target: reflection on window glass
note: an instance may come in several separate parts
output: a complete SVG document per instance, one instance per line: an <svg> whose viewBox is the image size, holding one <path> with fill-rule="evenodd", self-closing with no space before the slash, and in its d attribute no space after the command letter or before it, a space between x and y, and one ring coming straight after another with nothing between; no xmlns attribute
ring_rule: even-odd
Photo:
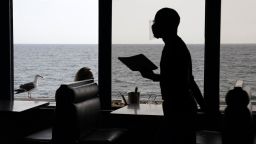
<svg viewBox="0 0 256 144"><path fill-rule="evenodd" d="M135 72L130 70L117 59L117 57L130 56L142 53L146 56L159 67L160 59L163 46L164 46L162 40L153 38L151 27L155 13L160 9L164 7L169 7L175 9L180 14L181 22L178 30L178 34L186 43L191 53L193 65L193 72L195 79L201 90L203 93L203 80L204 58L204 9L204 0L194 1L176 0L172 1L160 0L113 0L112 13L112 99L121 99L121 95L127 96L127 93L134 90L137 85L141 95L141 103L152 103L161 103L161 96L159 84L158 82L153 82L149 80L142 78L139 72ZM159 68L154 72L159 73Z"/></svg>
<svg viewBox="0 0 256 144"><path fill-rule="evenodd" d="M35 75L40 74L43 78L38 79L38 86L31 94L33 99L47 99L54 100L55 92L61 83L70 82L74 81L75 74L81 67L89 67L93 73L96 82L98 78L98 1L94 0L17 0L13 0L14 32L14 88L18 89L19 85L30 82L33 82ZM14 94L15 98L27 98L28 94L27 92L22 92L24 93Z"/></svg>
<svg viewBox="0 0 256 144"><path fill-rule="evenodd" d="M250 0L241 1L237 0L226 0L222 1L221 38L221 43L220 76L220 94L222 98L221 101L224 105L225 103L224 98L228 90L229 90L233 87L237 80L243 80L245 87L250 89L252 96L252 100L254 101L256 93L256 62L256 28L255 30L256 21L255 15L256 9L256 1Z"/></svg>

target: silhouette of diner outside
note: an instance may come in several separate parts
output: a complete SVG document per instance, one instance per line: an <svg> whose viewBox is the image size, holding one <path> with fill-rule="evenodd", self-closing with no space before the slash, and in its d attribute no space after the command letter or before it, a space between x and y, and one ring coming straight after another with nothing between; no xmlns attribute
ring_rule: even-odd
<svg viewBox="0 0 256 144"><path fill-rule="evenodd" d="M163 102L164 124L160 130L157 135L156 143L188 144L195 144L196 142L195 123L197 107L197 103L200 105L201 109L205 110L205 105L203 97L197 85L194 80L192 73L192 67L191 56L189 51L186 45L181 38L177 35L177 31L180 20L179 14L173 9L169 8L162 8L156 13L152 27L152 30L155 38L161 38L165 44L162 53L160 64L160 74L157 74L152 71L140 71L141 75L145 78L150 79L154 81L160 81L160 85Z"/></svg>

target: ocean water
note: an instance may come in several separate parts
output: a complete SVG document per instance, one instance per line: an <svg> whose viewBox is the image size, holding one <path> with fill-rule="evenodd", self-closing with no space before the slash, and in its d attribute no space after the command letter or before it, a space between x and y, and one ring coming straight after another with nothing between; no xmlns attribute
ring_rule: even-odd
<svg viewBox="0 0 256 144"><path fill-rule="evenodd" d="M36 74L43 76L44 78L38 80L38 86L32 93L32 98L37 98L54 99L55 96L55 92L60 85L60 84L74 81L75 74L80 68L85 66L90 67L94 75L94 76L98 76L98 49L97 45L78 45L46 44L16 44L14 47L14 88L18 88L20 84L22 84L33 81ZM13 95L18 98L27 98L27 93L22 93L18 94ZM97 81L97 77L95 77L96 81Z"/></svg>
<svg viewBox="0 0 256 144"><path fill-rule="evenodd" d="M45 79L39 79L38 87L32 93L32 98L54 99L55 91L62 83L73 82L76 71L82 67L86 66L91 68L97 83L98 67L98 46L96 45L79 44L75 45L57 44L15 44L14 51L14 88L18 88L20 84L22 84L33 81L35 75L38 74L42 75ZM133 91L136 85L141 93L142 100L161 100L159 83L142 78L139 72L135 72L130 70L116 58L120 56L129 56L141 53L145 54L150 59L159 67L161 53L163 45L159 44L148 44L144 45L132 44L127 45L121 44L115 44L112 48L112 91L113 99L120 99L120 93L126 96L129 91ZM223 98L228 90L235 84L236 80L244 80L245 85L251 88L252 95L256 96L256 45L250 44L226 44L221 46L220 95ZM201 90L203 93L204 65L204 46L199 44L187 44L192 57L193 71L195 79ZM22 93L20 94L15 94L15 97L20 98L26 98L28 93ZM158 68L155 72L159 72Z"/></svg>

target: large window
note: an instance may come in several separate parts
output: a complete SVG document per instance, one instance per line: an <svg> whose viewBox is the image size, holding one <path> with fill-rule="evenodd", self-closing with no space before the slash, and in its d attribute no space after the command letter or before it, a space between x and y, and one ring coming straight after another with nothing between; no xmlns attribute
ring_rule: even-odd
<svg viewBox="0 0 256 144"><path fill-rule="evenodd" d="M162 0L112 0L112 11L112 99L121 99L120 95L128 96L126 92L133 91L136 86L138 87L141 94L141 102L161 102L161 96L159 84L146 79L142 78L139 72L135 72L130 70L117 59L117 57L125 56L129 56L141 53L145 54L149 58L159 67L161 53L163 46L162 40L153 38L151 30L152 21L157 10L164 7L168 7L176 9L181 18L181 22L178 31L179 36L184 40L188 47L192 56L193 70L194 77L203 94L204 68L204 32L205 4L204 0L193 1L179 0L170 1ZM159 68L154 72L159 73Z"/></svg>
<svg viewBox="0 0 256 144"><path fill-rule="evenodd" d="M224 100L225 95L234 85L237 80L244 80L244 86L251 88L252 99L250 100L255 101L256 91L256 58L256 28L255 30L256 20L255 14L256 12L256 1L250 0L226 0L222 1L221 38L220 76L220 90L221 102L225 103Z"/></svg>
<svg viewBox="0 0 256 144"><path fill-rule="evenodd" d="M32 99L54 99L56 89L58 88L61 83L70 82L74 81L75 74L81 67L90 67L96 81L98 80L98 0L13 0L13 11L14 43L14 89L16 89L22 84L33 81L36 74L43 76L44 78L38 80L38 88L32 92ZM27 98L27 93L14 94L14 98Z"/></svg>

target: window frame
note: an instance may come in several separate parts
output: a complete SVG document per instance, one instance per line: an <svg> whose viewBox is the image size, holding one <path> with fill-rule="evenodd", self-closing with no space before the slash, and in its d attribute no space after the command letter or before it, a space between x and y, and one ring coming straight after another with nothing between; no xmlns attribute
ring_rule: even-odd
<svg viewBox="0 0 256 144"><path fill-rule="evenodd" d="M14 96L13 92L14 88L13 80L14 82L13 71L13 27L12 0L3 0L5 1L1 1L1 3L0 7L2 23L1 28L1 33L2 37L1 39L0 58L0 63L2 67L1 74L3 75L1 79L2 83L0 88L1 92L0 100L8 100L12 101L14 100Z"/></svg>
<svg viewBox="0 0 256 144"><path fill-rule="evenodd" d="M205 57L204 64L205 62L204 71L204 96L205 100L210 112L214 115L218 115L219 114L220 102L219 103L220 97L219 93L220 73L220 40L221 10L221 0L217 0L213 1L209 0L206 0L205 3Z"/></svg>

